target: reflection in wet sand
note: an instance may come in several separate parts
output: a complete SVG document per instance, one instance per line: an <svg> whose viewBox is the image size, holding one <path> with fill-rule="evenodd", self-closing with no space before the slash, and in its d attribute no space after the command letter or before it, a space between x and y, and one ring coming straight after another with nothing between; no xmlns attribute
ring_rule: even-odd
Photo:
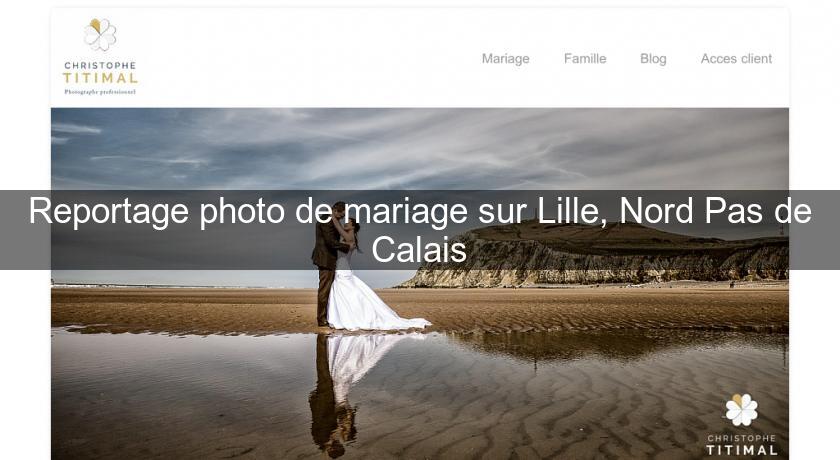
<svg viewBox="0 0 840 460"><path fill-rule="evenodd" d="M773 334L733 333L723 334L719 332L701 331L647 330L617 330L615 331L570 331L510 333L506 334L449 334L448 337L458 344L477 351L535 362L589 359L601 359L623 361L638 360L657 353L675 352L681 349L700 348L707 348L715 346L739 344L764 346L773 344L786 350L787 334Z"/></svg>
<svg viewBox="0 0 840 460"><path fill-rule="evenodd" d="M781 458L787 455L788 407L787 335L730 332L654 331L442 335L429 333L417 342L404 335L323 335L174 337L142 334L80 334L53 329L52 426L53 455L58 458L279 458L321 458L325 456L349 458L701 458L708 434L775 434ZM749 427L735 427L723 416L726 400L736 393L750 393L759 403L759 418Z"/></svg>
<svg viewBox="0 0 840 460"><path fill-rule="evenodd" d="M345 445L356 438L355 409L348 399L351 387L363 377L400 341L408 337L423 339L421 334L385 334L323 335L316 336L316 365L317 381L315 390L310 394L309 401L312 414L312 437L317 446L333 459L345 454Z"/></svg>

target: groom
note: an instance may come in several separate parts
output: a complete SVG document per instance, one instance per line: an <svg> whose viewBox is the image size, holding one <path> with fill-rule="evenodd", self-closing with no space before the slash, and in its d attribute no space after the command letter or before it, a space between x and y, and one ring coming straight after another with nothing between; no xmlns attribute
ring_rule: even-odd
<svg viewBox="0 0 840 460"><path fill-rule="evenodd" d="M337 255L338 251L347 252L351 249L349 245L341 242L338 232L331 221L324 223L316 222L315 245L312 254L312 260L319 270L319 280L317 312L317 318L318 326L328 327L327 314L327 309L330 292L335 275ZM346 205L342 200L334 204L332 208L332 216L340 221L344 217Z"/></svg>

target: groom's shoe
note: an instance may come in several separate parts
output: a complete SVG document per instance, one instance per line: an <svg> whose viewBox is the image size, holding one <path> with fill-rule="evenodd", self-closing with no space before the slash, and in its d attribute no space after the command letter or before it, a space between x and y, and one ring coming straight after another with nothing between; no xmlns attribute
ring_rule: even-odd
<svg viewBox="0 0 840 460"><path fill-rule="evenodd" d="M318 323L318 326L321 327L329 327L329 324L327 323Z"/></svg>

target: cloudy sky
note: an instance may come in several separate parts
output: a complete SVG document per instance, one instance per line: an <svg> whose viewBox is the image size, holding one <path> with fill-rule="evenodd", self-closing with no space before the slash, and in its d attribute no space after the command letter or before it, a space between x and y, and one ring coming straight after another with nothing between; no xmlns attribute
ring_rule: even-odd
<svg viewBox="0 0 840 460"><path fill-rule="evenodd" d="M785 188L788 175L788 115L786 109L275 109L54 109L52 129L52 184L54 188L109 189L451 189L746 188Z"/></svg>
<svg viewBox="0 0 840 460"><path fill-rule="evenodd" d="M788 186L788 109L52 109L52 186L56 189L780 189ZM312 285L310 273L283 276L249 274L228 284ZM56 273L56 279L80 281L87 276L80 274ZM123 273L108 275L142 283L144 278ZM391 274L377 285L386 285L405 274ZM184 283L201 284L195 274L183 277ZM217 274L201 276L213 285ZM156 274L170 280L177 276ZM225 274L226 281L237 275Z"/></svg>

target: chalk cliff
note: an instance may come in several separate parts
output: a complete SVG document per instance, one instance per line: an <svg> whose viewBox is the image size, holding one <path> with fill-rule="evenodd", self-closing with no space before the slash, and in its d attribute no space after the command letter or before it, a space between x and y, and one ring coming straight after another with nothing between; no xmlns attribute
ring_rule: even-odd
<svg viewBox="0 0 840 460"><path fill-rule="evenodd" d="M488 227L472 230L454 239L465 244L468 260L462 263L424 263L413 277L399 287L504 287L564 284L631 283L661 282L679 280L718 281L735 280L788 279L789 246L787 237L778 237L738 240L694 237L666 232L636 224L610 224L605 228L574 224L540 224L535 221L527 221L520 224Z"/></svg>

